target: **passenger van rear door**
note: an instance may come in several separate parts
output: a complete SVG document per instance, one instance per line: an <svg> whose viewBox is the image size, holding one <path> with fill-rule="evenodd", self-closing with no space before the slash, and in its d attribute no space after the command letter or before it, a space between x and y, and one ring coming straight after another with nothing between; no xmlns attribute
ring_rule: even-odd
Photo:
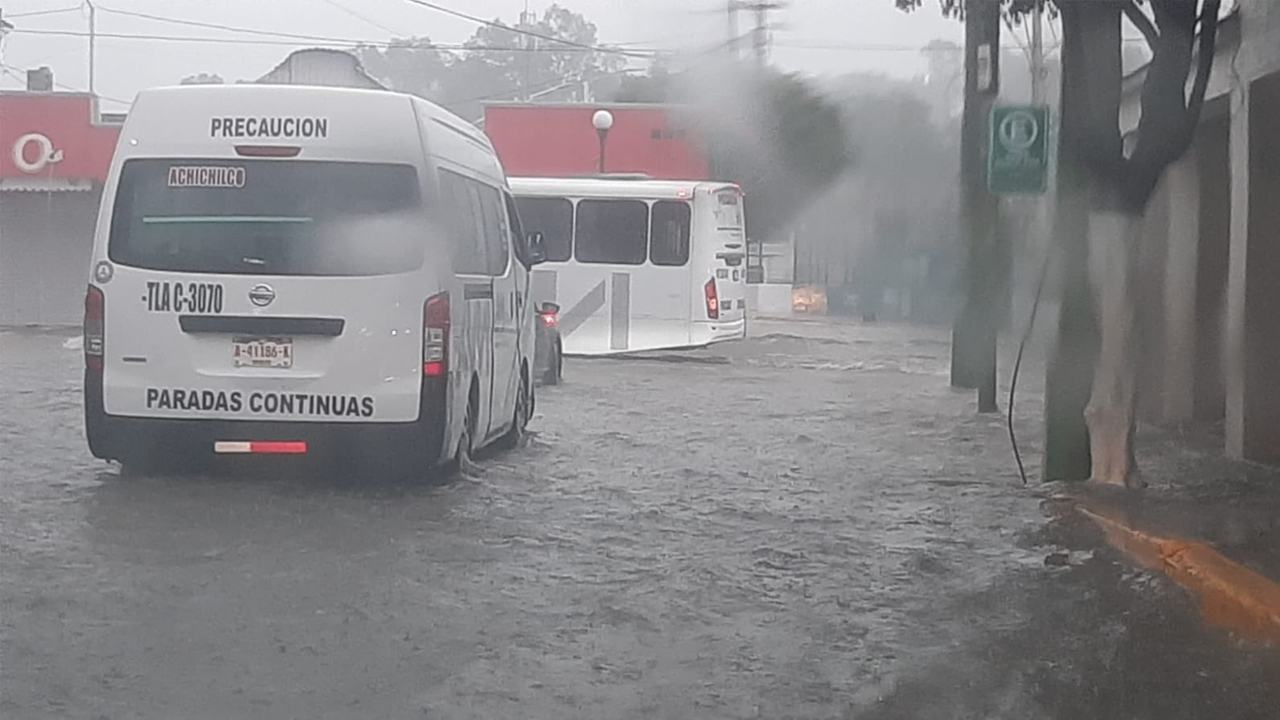
<svg viewBox="0 0 1280 720"><path fill-rule="evenodd" d="M111 202L105 259L98 261L94 278L105 298L104 406L108 414L167 418L352 422L409 422L419 417L422 307L427 296L438 290L430 279L437 268L417 168L409 164L292 159L294 158L132 158L123 162Z"/></svg>

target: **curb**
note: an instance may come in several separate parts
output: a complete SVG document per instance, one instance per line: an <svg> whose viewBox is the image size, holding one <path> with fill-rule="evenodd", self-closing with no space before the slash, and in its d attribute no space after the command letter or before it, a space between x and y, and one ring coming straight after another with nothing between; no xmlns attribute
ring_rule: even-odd
<svg viewBox="0 0 1280 720"><path fill-rule="evenodd" d="M1102 528L1109 542L1148 568L1162 572L1175 582L1193 593L1201 602L1201 612L1205 619L1246 639L1280 645L1280 584L1261 574L1223 555L1205 543L1150 534L1127 523L1122 513L1095 503L1080 502L1076 508Z"/></svg>

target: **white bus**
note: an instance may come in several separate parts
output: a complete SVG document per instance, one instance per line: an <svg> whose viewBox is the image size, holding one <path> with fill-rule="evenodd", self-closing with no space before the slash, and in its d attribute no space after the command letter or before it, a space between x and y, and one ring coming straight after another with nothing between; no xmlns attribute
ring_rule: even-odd
<svg viewBox="0 0 1280 720"><path fill-rule="evenodd" d="M609 178L554 179L513 177L509 180L526 229L542 234L546 263L534 272L533 297L537 303L551 302L560 306L559 327L566 355L597 355L700 346L746 336L746 248L743 195L739 187L730 183Z"/></svg>
<svg viewBox="0 0 1280 720"><path fill-rule="evenodd" d="M141 92L128 115L104 189L85 304L85 406L87 439L93 455L130 464L224 454L316 454L385 459L410 472L441 461L464 461L474 448L521 433L532 406L533 307L529 301L530 272L540 250L524 236L501 166L488 139L464 121L417 97L380 91L290 86L235 85L164 88Z"/></svg>

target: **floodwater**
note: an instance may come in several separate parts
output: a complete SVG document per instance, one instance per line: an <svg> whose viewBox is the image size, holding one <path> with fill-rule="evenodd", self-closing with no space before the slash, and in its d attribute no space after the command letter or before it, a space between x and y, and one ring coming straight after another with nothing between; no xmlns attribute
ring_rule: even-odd
<svg viewBox="0 0 1280 720"><path fill-rule="evenodd" d="M1094 530L1055 511L1054 488L1021 486L1000 418L973 415L973 397L947 388L947 336L937 331L849 324L756 322L751 339L698 352L627 360L568 360L565 385L542 389L525 447L481 459L475 473L440 486L329 475L311 466L234 467L208 477L132 477L89 457L82 437L79 353L72 338L54 333L0 332L0 652L0 717L6 718L715 718L1129 718L1276 717L1280 671L1272 650L1241 642L1203 622L1187 593L1109 550ZM1018 411L1033 465L1040 403L1034 369Z"/></svg>

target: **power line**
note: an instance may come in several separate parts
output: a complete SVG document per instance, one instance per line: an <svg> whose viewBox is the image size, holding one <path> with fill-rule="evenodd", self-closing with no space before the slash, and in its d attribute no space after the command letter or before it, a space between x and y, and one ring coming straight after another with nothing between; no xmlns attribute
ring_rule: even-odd
<svg viewBox="0 0 1280 720"><path fill-rule="evenodd" d="M399 31L392 29L373 20L366 16L359 13L337 0L323 0L328 4L337 9L351 16L356 18L369 25L377 28L389 33L394 36L400 35Z"/></svg>
<svg viewBox="0 0 1280 720"><path fill-rule="evenodd" d="M622 50L618 48L586 44L536 32L522 28L504 25L500 22L489 20L459 11L425 0L405 0L408 2L481 25L547 41L594 52L638 58L650 59L654 53Z"/></svg>
<svg viewBox="0 0 1280 720"><path fill-rule="evenodd" d="M821 42L808 42L792 40L774 43L780 47L803 50L850 52L904 52L925 54L934 53L952 53L961 54L963 50L962 46L950 47L921 47L912 45L835 43ZM1017 44L1000 46L1001 51L1020 51L1025 48ZM1123 43L1146 43L1145 38L1137 37L1122 38Z"/></svg>
<svg viewBox="0 0 1280 720"><path fill-rule="evenodd" d="M6 15L5 17L9 19L14 19L59 14L78 11L82 9L82 5L77 6L55 9L26 12Z"/></svg>
<svg viewBox="0 0 1280 720"><path fill-rule="evenodd" d="M402 48L493 53L558 53L595 52L589 49L573 47L552 48L540 47L506 47L460 44L440 44L436 43L407 45L396 40L384 41L374 41L346 38L329 38L321 39L318 35L306 38L321 45L348 48L373 47L382 49ZM154 35L131 33L98 32L96 37L126 40L168 42L185 42L239 45L255 45L297 47L298 41L284 40L195 36ZM47 36L87 37L91 34L84 31L58 30L16 29L12 33Z"/></svg>
<svg viewBox="0 0 1280 720"><path fill-rule="evenodd" d="M4 71L12 77L25 82L25 78L22 74L24 71L20 68L5 64L0 64L0 70ZM91 93L101 99L106 100L120 104L131 105L132 102L109 96L95 93ZM90 94L83 90L54 81L54 85L60 89L72 92Z"/></svg>
<svg viewBox="0 0 1280 720"><path fill-rule="evenodd" d="M139 12L121 10L100 6L100 9L108 13L180 25L213 29L262 36L275 37L324 42L352 42L350 38L281 32L231 26L218 23L212 23L161 16ZM105 32L100 34L106 36Z"/></svg>

